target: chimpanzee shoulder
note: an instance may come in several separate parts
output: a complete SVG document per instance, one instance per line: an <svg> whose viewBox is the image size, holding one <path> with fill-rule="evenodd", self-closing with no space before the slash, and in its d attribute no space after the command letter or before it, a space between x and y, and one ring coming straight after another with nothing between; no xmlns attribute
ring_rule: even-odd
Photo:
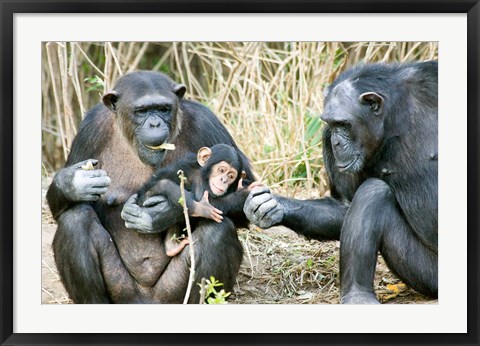
<svg viewBox="0 0 480 346"><path fill-rule="evenodd" d="M105 145L107 139L111 138L113 132L114 120L115 122L114 115L100 102L87 112L84 119L81 123L76 137L75 137L71 147L71 151L69 155L65 166L67 167L78 162L91 158L95 158Z"/></svg>
<svg viewBox="0 0 480 346"><path fill-rule="evenodd" d="M184 117L182 126L187 125L191 130L200 131L196 133L203 133L208 134L207 138L213 142L207 146L212 146L217 143L223 143L226 141L233 143L233 139L229 133L221 130L224 127L215 114L205 106L196 101L186 100L182 100L180 106L183 112Z"/></svg>
<svg viewBox="0 0 480 346"><path fill-rule="evenodd" d="M200 147L205 146L211 147L216 144L223 143L233 146L239 153L243 161L243 168L249 180L254 181L254 174L248 159L244 153L239 149L233 138L228 131L224 131L225 127L214 113L209 108L198 102L184 99L180 103L180 107L183 113L182 128L182 133L187 136L191 133L202 134L201 143L199 142L200 138L196 138L190 137L189 146L188 151L196 152ZM170 157L168 157L165 163L170 163Z"/></svg>

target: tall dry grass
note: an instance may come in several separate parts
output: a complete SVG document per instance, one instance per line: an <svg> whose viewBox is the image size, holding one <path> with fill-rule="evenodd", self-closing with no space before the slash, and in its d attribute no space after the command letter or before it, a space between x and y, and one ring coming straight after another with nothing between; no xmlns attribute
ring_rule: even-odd
<svg viewBox="0 0 480 346"><path fill-rule="evenodd" d="M323 89L345 69L360 62L381 62L427 60L438 58L438 44L431 42L200 42L96 42L49 42L42 45L42 100L43 162L49 174L61 167L65 161L68 151L85 111L101 100L101 95L112 86L117 78L128 72L140 69L161 71L187 86L187 97L198 101L210 107L227 127L239 145L251 160L261 180L279 191L291 195L300 190L311 195L323 195L327 188L322 167L321 140L321 122L318 117L323 108Z"/></svg>

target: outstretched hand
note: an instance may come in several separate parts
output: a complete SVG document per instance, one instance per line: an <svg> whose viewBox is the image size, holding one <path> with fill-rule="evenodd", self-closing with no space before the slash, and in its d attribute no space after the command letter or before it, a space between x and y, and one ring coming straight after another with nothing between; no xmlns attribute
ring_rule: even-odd
<svg viewBox="0 0 480 346"><path fill-rule="evenodd" d="M211 219L219 223L223 221L222 211L212 206L209 202L209 195L208 191L205 191L202 198L199 202L194 202L194 204L191 216L198 217L202 217L206 218Z"/></svg>
<svg viewBox="0 0 480 346"><path fill-rule="evenodd" d="M257 186L252 189L244 204L244 212L249 221L262 228L269 228L279 223L283 220L285 209L283 205L276 199L267 186L260 185L262 186Z"/></svg>

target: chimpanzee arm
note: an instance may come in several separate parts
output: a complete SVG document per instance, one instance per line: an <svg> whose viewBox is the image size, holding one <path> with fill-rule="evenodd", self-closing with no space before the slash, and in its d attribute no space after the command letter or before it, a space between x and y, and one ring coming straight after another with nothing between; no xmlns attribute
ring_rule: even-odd
<svg viewBox="0 0 480 346"><path fill-rule="evenodd" d="M127 228L135 229L142 233L159 233L164 231L175 224L183 220L184 216L183 211L183 207L180 203L181 195L181 189L179 185L170 180L159 180L145 195L145 200L139 200L137 195L134 195L126 202L121 214ZM185 190L185 201L190 216L208 218L220 222L222 218L221 211L209 204L208 199L197 202L190 191Z"/></svg>
<svg viewBox="0 0 480 346"><path fill-rule="evenodd" d="M186 169L182 166L186 164L183 161L183 160L174 165L171 165L157 169L150 179L145 183L142 186L137 193L138 197L138 201L141 205L145 200L144 198L146 194L153 195L163 194L167 196L172 203L178 203L178 199L180 198L180 189L178 185L175 185L179 188L175 190L173 181L179 181L180 179L177 173L179 169ZM168 195L163 192L169 191ZM167 184L170 180L171 184Z"/></svg>
<svg viewBox="0 0 480 346"><path fill-rule="evenodd" d="M69 208L76 203L83 202L92 202L98 200L101 195L105 194L111 181L104 170L96 169L90 169L86 170L82 168L90 161L94 166L99 162L96 160L85 160L62 169L56 174L47 193L47 199L54 218L57 218L61 213Z"/></svg>
<svg viewBox="0 0 480 346"><path fill-rule="evenodd" d="M122 210L121 216L124 221L127 228L134 229L142 233L159 233L164 231L181 221L183 217L181 206L178 203L172 204L166 196L161 195L157 195L149 198L140 206L137 199L137 194L134 194L126 201Z"/></svg>
<svg viewBox="0 0 480 346"><path fill-rule="evenodd" d="M335 239L339 239L343 220L348 207L335 199L328 197L316 200L299 200L291 199L271 194L267 187L258 187L252 190L245 203L244 211L248 219L253 223L262 228L268 228L275 225L283 225L307 237L320 240Z"/></svg>
<svg viewBox="0 0 480 346"><path fill-rule="evenodd" d="M103 138L108 137L102 131L109 127L101 123L108 121L108 117L102 114L98 106L88 112L73 142L69 156L64 168L58 171L53 180L47 193L47 200L55 220L64 211L70 208L77 203L86 202L93 202L99 199L101 195L105 194L111 181L105 170L96 169L98 155L103 149L104 143L102 142ZM89 160L93 164L89 167L81 168L85 166Z"/></svg>
<svg viewBox="0 0 480 346"><path fill-rule="evenodd" d="M222 196L210 199L210 203L215 207L222 211L226 216L231 215L236 213L243 212L243 207L246 200L248 196L250 191L246 189L242 189L231 193L225 196Z"/></svg>

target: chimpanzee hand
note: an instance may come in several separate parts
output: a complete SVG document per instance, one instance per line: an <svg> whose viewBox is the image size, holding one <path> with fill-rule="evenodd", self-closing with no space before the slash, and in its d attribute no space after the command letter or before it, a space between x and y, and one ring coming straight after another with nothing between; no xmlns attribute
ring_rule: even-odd
<svg viewBox="0 0 480 346"><path fill-rule="evenodd" d="M90 160L86 160L60 170L55 177L54 183L57 185L67 199L73 202L78 202L97 201L100 197L102 195L106 193L111 182L111 180L105 171L100 169L93 169L98 164L98 160Z"/></svg>
<svg viewBox="0 0 480 346"><path fill-rule="evenodd" d="M249 194L244 205L244 212L249 221L262 228L268 228L281 222L283 218L285 210L284 206L271 194L269 188L266 186L257 186Z"/></svg>
<svg viewBox="0 0 480 346"><path fill-rule="evenodd" d="M168 218L168 214L173 214L170 212L171 208L167 198L161 195L156 195L149 198L144 202L143 206L138 206L137 194L134 194L126 201L121 213L121 216L124 221L127 228L134 229L141 233L159 233L170 226Z"/></svg>
<svg viewBox="0 0 480 346"><path fill-rule="evenodd" d="M192 211L191 216L198 217L202 217L206 218L211 219L219 223L221 223L224 218L220 215L224 213L220 210L214 207L209 203L208 196L208 191L205 191L202 199L198 202L194 202Z"/></svg>

